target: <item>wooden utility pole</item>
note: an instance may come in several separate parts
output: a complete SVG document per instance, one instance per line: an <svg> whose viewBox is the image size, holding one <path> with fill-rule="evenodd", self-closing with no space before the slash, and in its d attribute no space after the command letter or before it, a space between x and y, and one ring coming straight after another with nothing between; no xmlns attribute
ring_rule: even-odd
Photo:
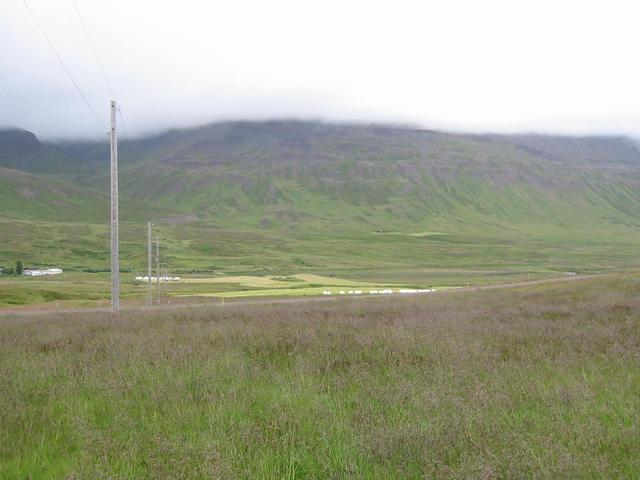
<svg viewBox="0 0 640 480"><path fill-rule="evenodd" d="M152 306L152 285L151 281L152 271L152 223L148 221L147 238L148 256L147 269L148 289L147 302L147 306L150 307Z"/></svg>
<svg viewBox="0 0 640 480"><path fill-rule="evenodd" d="M118 170L117 147L116 122L116 103L113 99L110 103L110 129L109 133L110 137L111 165L111 313L115 315L119 313L119 270L118 227Z"/></svg>

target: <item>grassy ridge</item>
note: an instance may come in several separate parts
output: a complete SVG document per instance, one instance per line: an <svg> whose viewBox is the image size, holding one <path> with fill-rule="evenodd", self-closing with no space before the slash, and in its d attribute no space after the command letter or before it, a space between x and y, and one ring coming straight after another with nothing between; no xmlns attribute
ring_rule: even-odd
<svg viewBox="0 0 640 480"><path fill-rule="evenodd" d="M129 314L116 321L98 313L7 319L0 322L0 404L0 477L9 478L184 478L635 478L640 474L639 357L640 286L635 275L502 291L446 294L433 297L246 306L229 304L222 309Z"/></svg>

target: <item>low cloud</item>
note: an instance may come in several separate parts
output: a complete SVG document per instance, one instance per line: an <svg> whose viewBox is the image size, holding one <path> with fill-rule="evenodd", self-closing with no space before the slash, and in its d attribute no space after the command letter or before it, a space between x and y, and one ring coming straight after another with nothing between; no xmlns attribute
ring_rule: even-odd
<svg viewBox="0 0 640 480"><path fill-rule="evenodd" d="M76 0L122 109L128 135L137 136L172 127L196 125L218 120L294 117L342 121L402 122L440 129L501 132L530 131L577 134L598 133L640 135L640 97L636 93L640 80L640 65L634 61L640 33L635 24L640 9L632 2L610 1L603 10L601 3L536 1L370 2L363 1L314 3L289 1L181 2L177 3ZM0 41L6 54L0 57L0 86L1 122L30 129L43 138L101 138L104 130L70 82L21 2L5 2L0 8ZM72 4L32 0L28 1L94 109L106 123L110 95Z"/></svg>

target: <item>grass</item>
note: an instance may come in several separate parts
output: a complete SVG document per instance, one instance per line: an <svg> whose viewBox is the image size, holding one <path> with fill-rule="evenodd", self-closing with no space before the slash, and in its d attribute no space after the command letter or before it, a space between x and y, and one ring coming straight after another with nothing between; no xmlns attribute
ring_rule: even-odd
<svg viewBox="0 0 640 480"><path fill-rule="evenodd" d="M199 225L161 225L157 226L157 233L168 239L163 246L163 259L172 275L218 278L252 277L258 282L268 281L278 287L294 286L296 277L312 274L327 278L351 281L360 286L371 284L409 286L457 286L502 283L563 275L567 272L604 273L638 266L638 243L632 238L622 235L599 241L549 235L549 239L523 238L511 240L464 234L423 236L391 235L337 231L329 236L315 230L309 233L299 232L286 235L267 231L220 229ZM82 305L93 305L109 297L108 273L89 274L84 271L108 268L109 263L108 230L105 225L89 224L8 221L0 219L0 264L13 265L19 258L27 265L59 266L65 269L64 276L46 282L19 280L0 276L0 305L38 303L58 301ZM121 266L132 273L123 274L123 293L126 298L143 299L145 287L129 282L135 275L143 275L146 267L145 230L142 225L122 223L121 228ZM167 293L181 295L237 291L247 292L251 287L241 282L215 280L221 284L170 288ZM322 286L336 283L306 280ZM294 281L272 280L277 277L285 277Z"/></svg>
<svg viewBox="0 0 640 480"><path fill-rule="evenodd" d="M161 285L163 297L219 297L234 298L238 297L293 296L317 296L328 290L335 294L342 290L359 290L367 293L370 289L389 289L425 287L423 283L412 281L401 283L377 283L344 279L313 274L299 274L292 276L267 276L233 275L199 276L187 275L180 280ZM17 306L56 304L60 307L92 307L104 305L110 298L110 273L92 273L66 272L60 275L40 277L12 276L0 276L0 308L11 308ZM130 304L140 303L147 298L147 284L143 281L135 281L132 273L121 273L121 298ZM157 285L153 282L154 296Z"/></svg>
<svg viewBox="0 0 640 480"><path fill-rule="evenodd" d="M184 278L178 283L169 286L174 296L205 296L228 297L273 296L300 296L321 295L325 290L337 294L344 289L367 291L371 288L383 289L403 287L406 285L386 284L360 282L344 279L311 274L299 274L292 276L267 276L263 277L249 276L188 277ZM221 291L215 287L209 292L201 290L197 294L193 288L194 284L200 286L204 284L210 287L218 285L236 285L235 289Z"/></svg>
<svg viewBox="0 0 640 480"><path fill-rule="evenodd" d="M66 272L60 275L41 277L16 276L0 275L0 308L5 306L43 304L55 302L64 305L98 306L110 297L110 273L94 273ZM127 280L127 274L122 274L121 295L122 299L143 298L146 293L146 287Z"/></svg>
<svg viewBox="0 0 640 480"><path fill-rule="evenodd" d="M378 284L365 284L344 279L328 277L319 275L309 274L300 274L288 277L274 276L267 276L263 277L251 276L227 276L227 275L215 277L185 277L179 282L189 284L237 283L244 286L259 287L287 288L293 285L300 286L308 286L308 284L317 284L320 286L360 286L364 285L379 286Z"/></svg>
<svg viewBox="0 0 640 480"><path fill-rule="evenodd" d="M223 307L124 313L117 321L103 314L58 314L0 318L0 478L17 478L422 478L637 478L640 474L640 282L635 274L491 291L446 293L412 298L341 299L305 302L247 304L230 302Z"/></svg>
<svg viewBox="0 0 640 480"><path fill-rule="evenodd" d="M225 297L321 295L323 291L330 290L336 293L341 289L395 288L414 285L413 283L403 284L378 284L310 274L301 274L289 277L269 276L229 275L207 276L186 276L179 281L161 285L164 297ZM99 306L110 298L110 273L92 273L66 272L61 275L38 277L0 275L0 308L21 305L49 304L54 303L64 307L75 306ZM147 298L147 282L134 280L134 275L130 273L121 273L121 298L130 303L138 303ZM155 296L156 283L153 287Z"/></svg>

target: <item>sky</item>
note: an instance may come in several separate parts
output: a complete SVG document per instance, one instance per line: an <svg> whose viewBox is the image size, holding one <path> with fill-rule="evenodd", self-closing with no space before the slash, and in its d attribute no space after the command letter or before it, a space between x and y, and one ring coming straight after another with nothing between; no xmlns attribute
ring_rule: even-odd
<svg viewBox="0 0 640 480"><path fill-rule="evenodd" d="M74 0L120 106L127 136L136 137L169 128L194 126L220 120L241 119L294 118L349 122L391 122L444 130L486 132L533 132L574 134L622 134L640 136L640 65L637 48L640 44L640 1L511 0L369 1L351 0L220 0L216 1ZM110 95L72 0L26 0L98 117L93 114L63 70L22 0L1 0L0 11L0 125L25 128L45 139L102 138L107 122Z"/></svg>

